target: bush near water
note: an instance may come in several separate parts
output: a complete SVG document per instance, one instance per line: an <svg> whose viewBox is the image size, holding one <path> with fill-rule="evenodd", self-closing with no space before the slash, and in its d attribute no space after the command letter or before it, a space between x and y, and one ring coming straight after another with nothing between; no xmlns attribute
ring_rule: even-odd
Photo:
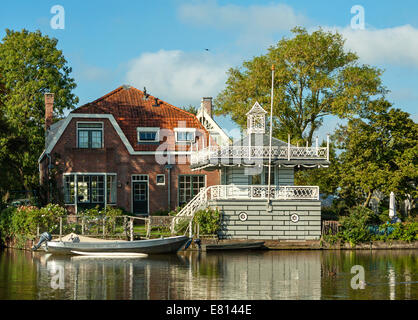
<svg viewBox="0 0 418 320"><path fill-rule="evenodd" d="M398 240L408 242L418 241L418 221L409 221L401 223L389 223L386 215L379 215L370 209L362 206L357 206L348 210L348 215L341 217L339 229L336 235L329 234L323 235L323 239L330 244L334 244L338 242L346 242L352 245L360 243L375 241L385 241Z"/></svg>
<svg viewBox="0 0 418 320"><path fill-rule="evenodd" d="M34 240L37 234L38 228L40 232L48 231L53 234L59 233L60 222L60 218L67 216L66 209L56 204L48 204L47 206L40 208L33 206L7 207L0 212L0 243L3 243L12 238L16 240L18 247L22 247L27 240ZM102 210L97 207L82 212L78 215L88 218L93 218L105 217L106 225L106 231L110 232L117 216L123 215L123 211L120 208L108 207ZM81 225L74 223L70 223L63 226L63 234L74 232L81 233Z"/></svg>

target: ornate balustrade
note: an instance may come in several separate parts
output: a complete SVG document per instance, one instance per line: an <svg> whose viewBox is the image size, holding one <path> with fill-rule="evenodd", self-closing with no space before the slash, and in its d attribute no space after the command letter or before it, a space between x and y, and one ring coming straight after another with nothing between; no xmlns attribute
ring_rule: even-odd
<svg viewBox="0 0 418 320"><path fill-rule="evenodd" d="M198 151L191 152L191 165L196 165L209 162L212 163L222 163L223 160L231 161L239 163L242 159L264 160L269 158L270 154L270 148L266 146L211 146ZM286 160L312 160L316 159L329 161L329 154L328 147L305 147L273 146L271 149L271 154L272 160L277 160L281 159Z"/></svg>
<svg viewBox="0 0 418 320"><path fill-rule="evenodd" d="M277 186L257 185L216 185L208 188L208 193L207 199L216 200L243 199L255 200L258 199L265 199L269 198L275 200L319 200L319 186Z"/></svg>

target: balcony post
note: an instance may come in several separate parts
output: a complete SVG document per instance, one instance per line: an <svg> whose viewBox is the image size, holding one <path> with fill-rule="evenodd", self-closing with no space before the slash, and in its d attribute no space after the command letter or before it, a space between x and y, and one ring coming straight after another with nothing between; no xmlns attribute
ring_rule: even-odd
<svg viewBox="0 0 418 320"><path fill-rule="evenodd" d="M327 161L329 161L329 134L327 134Z"/></svg>
<svg viewBox="0 0 418 320"><path fill-rule="evenodd" d="M290 134L288 134L288 161L290 161Z"/></svg>

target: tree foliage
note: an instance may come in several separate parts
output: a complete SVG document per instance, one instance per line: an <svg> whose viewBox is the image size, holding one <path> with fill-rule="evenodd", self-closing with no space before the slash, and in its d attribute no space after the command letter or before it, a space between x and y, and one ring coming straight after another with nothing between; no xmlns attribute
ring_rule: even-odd
<svg viewBox="0 0 418 320"><path fill-rule="evenodd" d="M0 159L1 172L0 181L0 194L12 188L28 190L33 186L38 184L37 160L45 145L44 120L45 115L44 94L51 91L55 95L54 116L63 116L65 109L73 109L78 99L72 92L76 85L74 81L70 76L71 68L67 66L67 62L63 55L62 51L57 49L57 39L42 35L40 31L32 32L26 30L16 31L6 29L5 36L0 43Z"/></svg>
<svg viewBox="0 0 418 320"><path fill-rule="evenodd" d="M336 171L334 175L338 178L339 193L342 198L354 197L357 202L367 206L374 190L379 190L388 196L392 190L398 197L405 197L409 194L415 199L418 195L417 191L418 177L418 125L410 118L409 114L399 109L392 109L378 113L371 114L365 119L351 119L346 126L341 126L336 132L334 137L338 148L342 150L335 167Z"/></svg>
<svg viewBox="0 0 418 320"><path fill-rule="evenodd" d="M371 102L383 97L386 91L381 82L380 78L382 71L376 68L359 64L357 54L344 51L344 40L338 32L332 33L320 29L311 33L302 28L293 28L294 37L290 39L283 38L278 44L269 48L267 53L244 62L241 67L231 68L228 72L226 87L218 96L215 101L215 114L229 114L233 121L245 129L246 113L251 106L257 100L261 105L270 106L271 86L271 66L275 65L274 90L274 135L280 139L287 139L287 133L291 134L293 143L306 139L311 144L314 132L322 125L323 119L326 115L336 115L340 117L351 117L355 115L366 116L374 111L382 111L376 108L382 106Z"/></svg>

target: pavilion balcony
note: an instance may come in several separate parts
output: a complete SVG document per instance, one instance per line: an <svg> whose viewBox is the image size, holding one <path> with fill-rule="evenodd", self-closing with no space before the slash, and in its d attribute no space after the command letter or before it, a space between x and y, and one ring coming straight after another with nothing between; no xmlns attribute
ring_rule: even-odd
<svg viewBox="0 0 418 320"><path fill-rule="evenodd" d="M201 169L205 167L227 165L254 164L265 163L269 161L270 155L270 146L211 146L191 153L191 167L197 169ZM302 163L315 165L319 163L324 164L329 164L329 147L318 147L314 146L310 147L280 146L271 146L271 159L272 163Z"/></svg>
<svg viewBox="0 0 418 320"><path fill-rule="evenodd" d="M224 200L239 199L256 200L267 199L269 198L273 200L319 200L319 186L277 186L257 185L216 185L207 188L207 197L211 200Z"/></svg>

